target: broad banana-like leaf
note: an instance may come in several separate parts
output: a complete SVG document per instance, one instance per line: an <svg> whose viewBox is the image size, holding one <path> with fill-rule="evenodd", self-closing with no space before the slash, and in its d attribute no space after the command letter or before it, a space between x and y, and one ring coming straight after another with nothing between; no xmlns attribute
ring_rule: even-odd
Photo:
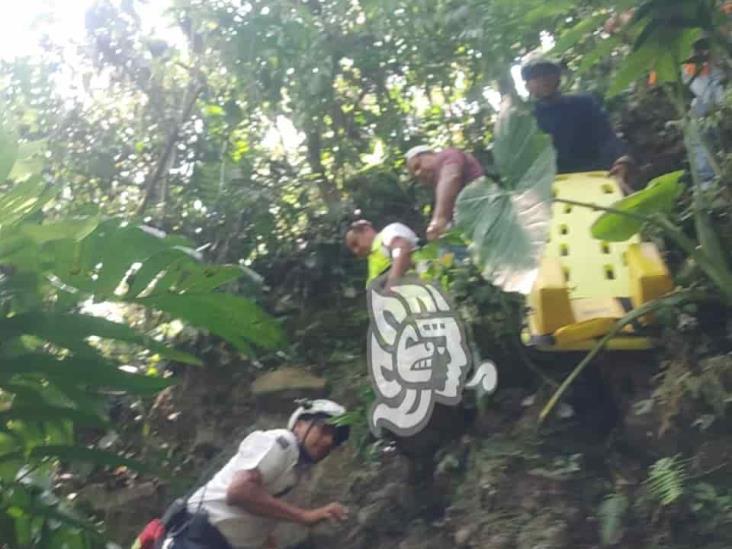
<svg viewBox="0 0 732 549"><path fill-rule="evenodd" d="M0 319L0 335L4 340L25 335L32 335L79 353L84 353L87 347L85 342L86 338L93 336L140 345L171 359L190 364L201 364L199 359L188 353L171 348L149 337L143 336L127 325L88 315L69 313L57 313L41 311L35 311Z"/></svg>
<svg viewBox="0 0 732 549"><path fill-rule="evenodd" d="M235 345L242 352L251 354L251 344L266 349L273 349L283 344L284 338L280 325L252 301L229 294L212 292L199 294L190 293L153 295L149 297L137 299L136 302L145 306L160 310L200 328L204 328Z"/></svg>
<svg viewBox="0 0 732 549"><path fill-rule="evenodd" d="M28 353L10 358L2 358L3 368L0 372L0 385L7 387L6 380L16 375L37 375L50 380L65 393L72 387L82 387L96 390L101 388L117 390L140 394L152 394L166 388L172 383L170 379L128 373L119 369L116 364L97 355L77 356L59 360L50 355L41 353Z"/></svg>
<svg viewBox="0 0 732 549"><path fill-rule="evenodd" d="M65 219L44 224L29 224L21 225L18 232L30 238L34 243L41 244L52 241L65 239L80 240L86 237L94 231L99 223L99 218L93 217L86 217L75 219Z"/></svg>
<svg viewBox="0 0 732 549"><path fill-rule="evenodd" d="M0 412L0 425L12 420L19 421L29 421L33 422L44 421L52 422L57 421L72 421L76 424L97 427L106 425L108 422L103 418L93 413L68 407L54 406L41 402L30 404L15 405L4 411Z"/></svg>
<svg viewBox="0 0 732 549"><path fill-rule="evenodd" d="M501 177L500 184L484 178L475 181L466 187L457 198L456 223L469 241L469 250L485 278L506 291L526 294L530 292L537 274L539 262L545 246L551 217L551 187L556 175L556 155L549 136L539 131L532 113L514 110L504 116L497 131L493 151L497 169Z"/></svg>
<svg viewBox="0 0 732 549"><path fill-rule="evenodd" d="M44 155L46 147L46 140L39 140L37 141L23 143L18 146L17 158L8 176L11 179L16 182L21 182L26 180L41 173L45 164L45 159Z"/></svg>
<svg viewBox="0 0 732 549"><path fill-rule="evenodd" d="M15 224L39 210L56 196L61 190L61 186L48 186L39 175L16 184L7 192L0 195L0 228L4 229Z"/></svg>
<svg viewBox="0 0 732 549"><path fill-rule="evenodd" d="M612 204L611 208L621 211L641 216L647 216L657 213L666 213L672 210L674 204L682 189L679 181L684 172L676 171L655 178L642 190L632 194ZM591 227L591 232L594 238L606 241L618 242L627 240L639 232L644 222L643 219L611 212L607 212L598 217Z"/></svg>
<svg viewBox="0 0 732 549"><path fill-rule="evenodd" d="M17 138L14 133L7 128L0 126L0 183L4 182L7 178L16 160L18 152L18 147Z"/></svg>

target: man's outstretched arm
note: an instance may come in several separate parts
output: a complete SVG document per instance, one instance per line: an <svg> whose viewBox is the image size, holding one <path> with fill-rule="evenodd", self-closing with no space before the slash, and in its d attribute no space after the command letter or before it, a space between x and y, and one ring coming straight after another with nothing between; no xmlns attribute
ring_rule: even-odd
<svg viewBox="0 0 732 549"><path fill-rule="evenodd" d="M592 113L592 128L593 134L592 138L596 141L599 153L605 165L609 167L609 174L617 178L624 192L629 193L633 191L629 186L630 173L634 165L634 160L628 153L628 149L626 145L618 136L613 129L608 114L594 98L591 105Z"/></svg>
<svg viewBox="0 0 732 549"><path fill-rule="evenodd" d="M387 276L386 285L387 290L400 279L409 269L412 263L411 258L411 254L414 246L410 241L402 237L394 237L390 244L390 252L392 259L392 265Z"/></svg>
<svg viewBox="0 0 732 549"><path fill-rule="evenodd" d="M310 510L304 509L288 503L269 494L264 488L261 474L257 469L237 471L227 489L226 498L227 505L236 506L254 515L306 525L314 525L324 520L346 520L348 513L347 509L339 503L331 503L322 507Z"/></svg>
<svg viewBox="0 0 732 549"><path fill-rule="evenodd" d="M461 190L462 174L462 166L457 163L450 163L443 166L440 172L435 191L435 207L430 224L427 228L427 236L428 240L434 240L440 237L445 231L448 224L452 221L455 204L457 197Z"/></svg>

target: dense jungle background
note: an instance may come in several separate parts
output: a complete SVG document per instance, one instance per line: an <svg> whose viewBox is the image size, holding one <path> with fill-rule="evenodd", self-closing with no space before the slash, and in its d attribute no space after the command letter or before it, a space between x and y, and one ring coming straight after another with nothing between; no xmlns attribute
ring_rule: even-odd
<svg viewBox="0 0 732 549"><path fill-rule="evenodd" d="M277 535L280 547L557 549L602 547L727 548L732 546L732 434L728 417L732 393L732 194L732 94L727 93L704 118L694 116L682 66L699 36L709 37L715 62L727 77L732 69L732 30L726 3L710 0L206 0L89 0L83 28L69 43L54 37L54 18L64 5L38 2L34 54L0 56L0 547L9 549L128 547L144 524L222 464L249 430L282 426L297 396L328 395L348 406L353 443L330 457L295 494L310 505L339 499L352 510L348 522L307 530L285 525ZM500 387L491 397L467 398L462 408L439 410L426 432L409 441L377 440L367 431L366 412L373 396L366 366L365 262L352 256L342 242L347 224L363 216L378 226L401 220L423 235L432 197L406 174L404 152L419 143L470 150L491 172L494 129L503 98L518 104L526 97L517 71L524 56L536 50L547 52L566 66L562 89L600 96L639 165L632 182L637 191L661 174L683 170L681 193L660 213L649 207L642 234L660 245L677 287L655 313L660 342L652 352L599 353L542 422L541 411L584 353L540 354L521 345L525 299L493 287L473 264L436 266L482 354L498 366ZM712 152L713 179L702 185L692 160L696 138ZM3 18L13 21L15 7L2 5Z"/></svg>

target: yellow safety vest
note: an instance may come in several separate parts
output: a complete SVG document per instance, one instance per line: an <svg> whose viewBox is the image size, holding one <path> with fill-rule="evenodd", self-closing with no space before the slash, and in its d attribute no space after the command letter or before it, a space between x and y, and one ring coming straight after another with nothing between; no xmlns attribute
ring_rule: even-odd
<svg viewBox="0 0 732 549"><path fill-rule="evenodd" d="M371 251L368 257L368 277L366 283L367 287L373 280L388 270L391 266L392 260L389 254L384 251L382 234L378 233L372 244ZM416 247L410 255L414 266L423 261L428 261L429 258L424 257L421 250Z"/></svg>
<svg viewBox="0 0 732 549"><path fill-rule="evenodd" d="M380 232L375 238L372 244L371 251L368 257L368 276L366 285L389 269L391 265L391 258L388 254L384 252L382 244L383 240L382 234Z"/></svg>

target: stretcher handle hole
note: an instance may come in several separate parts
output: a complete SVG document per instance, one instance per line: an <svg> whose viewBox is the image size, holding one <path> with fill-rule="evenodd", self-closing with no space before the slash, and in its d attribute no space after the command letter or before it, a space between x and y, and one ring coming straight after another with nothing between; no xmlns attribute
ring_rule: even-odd
<svg viewBox="0 0 732 549"><path fill-rule="evenodd" d="M560 255L563 256L568 256L569 254L569 248L567 244L561 244L560 247Z"/></svg>
<svg viewBox="0 0 732 549"><path fill-rule="evenodd" d="M601 245L601 250L603 254L610 254L610 245L606 242L602 242Z"/></svg>
<svg viewBox="0 0 732 549"><path fill-rule="evenodd" d="M563 268L563 272L565 280L565 282L569 282L570 280L570 271L567 267Z"/></svg>
<svg viewBox="0 0 732 549"><path fill-rule="evenodd" d="M612 265L607 265L604 267L605 275L606 279L610 280L614 280L615 278L615 274L614 269Z"/></svg>
<svg viewBox="0 0 732 549"><path fill-rule="evenodd" d="M564 213L567 214L571 213L573 206L570 204L565 204L564 207Z"/></svg>
<svg viewBox="0 0 732 549"><path fill-rule="evenodd" d="M611 194L613 193L613 189L612 185L608 183L604 183L601 187L603 193L607 194Z"/></svg>
<svg viewBox="0 0 732 549"><path fill-rule="evenodd" d="M562 235L566 235L569 233L568 226L564 224L563 223L560 227L560 234Z"/></svg>

